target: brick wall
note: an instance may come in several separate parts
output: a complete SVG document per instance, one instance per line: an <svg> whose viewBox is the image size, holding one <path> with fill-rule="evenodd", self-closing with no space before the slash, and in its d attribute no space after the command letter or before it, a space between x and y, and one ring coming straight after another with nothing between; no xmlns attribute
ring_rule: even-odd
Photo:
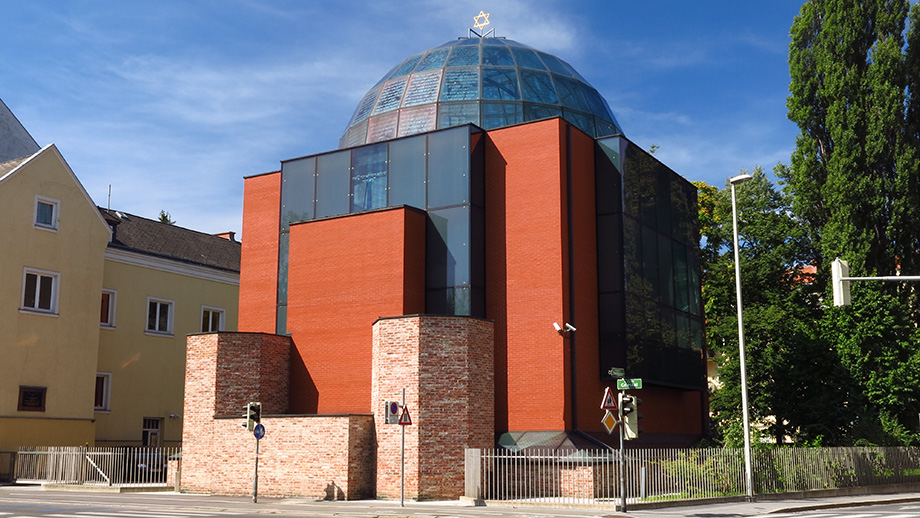
<svg viewBox="0 0 920 518"><path fill-rule="evenodd" d="M244 185L243 220L242 232L245 237L241 244L241 254L238 329L242 331L258 331L272 333L276 331L275 321L277 296L279 236L281 193L281 171L246 178Z"/></svg>
<svg viewBox="0 0 920 518"><path fill-rule="evenodd" d="M487 448L494 444L494 403L493 330L491 322L468 317L407 316L378 320L374 325L373 375L372 398L377 434L377 498L397 499L400 494L400 459L402 426L385 424L384 400L401 400L402 389L406 388L406 401L413 424L405 427L406 439L405 496L410 499L458 498L464 491L464 448Z"/></svg>
<svg viewBox="0 0 920 518"><path fill-rule="evenodd" d="M259 333L218 333L189 335L187 346L184 418L182 490L218 494L251 494L256 440L244 427L243 408L248 401L261 401L263 405L263 424L267 431L260 443L259 494L267 496L302 496L318 498L365 498L373 496L375 455L373 448L374 424L372 415L304 416L267 416L286 412L288 402L288 370L291 341L289 337Z"/></svg>

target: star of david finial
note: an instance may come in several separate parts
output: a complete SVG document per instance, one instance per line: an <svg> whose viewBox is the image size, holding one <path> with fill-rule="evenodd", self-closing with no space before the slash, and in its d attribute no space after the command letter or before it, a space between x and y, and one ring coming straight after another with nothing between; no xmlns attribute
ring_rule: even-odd
<svg viewBox="0 0 920 518"><path fill-rule="evenodd" d="M479 14L474 19L474 27L480 31L490 24L489 19L490 13L485 13L481 10Z"/></svg>

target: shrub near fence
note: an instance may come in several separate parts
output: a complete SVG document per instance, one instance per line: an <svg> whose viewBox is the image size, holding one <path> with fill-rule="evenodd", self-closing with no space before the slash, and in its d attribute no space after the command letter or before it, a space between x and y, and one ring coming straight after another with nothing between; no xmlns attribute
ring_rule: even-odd
<svg viewBox="0 0 920 518"><path fill-rule="evenodd" d="M616 450L583 450L575 451L533 450L514 452L502 449L470 449L466 457L466 497L494 501L599 504L620 499L620 452ZM908 483L920 483L920 448L790 448L758 449L753 452L754 492L758 494ZM626 498L630 501L680 500L745 495L743 453L741 448L710 448L706 449L629 449L624 452Z"/></svg>

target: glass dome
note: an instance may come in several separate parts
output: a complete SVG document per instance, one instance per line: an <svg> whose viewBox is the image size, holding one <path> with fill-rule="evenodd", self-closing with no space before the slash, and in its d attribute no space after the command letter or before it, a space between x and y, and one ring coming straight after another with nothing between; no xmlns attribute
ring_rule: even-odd
<svg viewBox="0 0 920 518"><path fill-rule="evenodd" d="M340 140L339 147L345 148L471 123L487 130L536 120L560 116L593 137L602 137L624 133L605 100L571 65L556 57L511 40L493 37L470 37L451 41L408 58L393 68L363 97Z"/></svg>

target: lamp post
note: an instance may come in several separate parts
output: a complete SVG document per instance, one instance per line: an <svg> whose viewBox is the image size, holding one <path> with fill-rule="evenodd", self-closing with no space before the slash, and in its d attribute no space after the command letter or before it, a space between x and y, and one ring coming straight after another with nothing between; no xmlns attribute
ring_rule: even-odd
<svg viewBox="0 0 920 518"><path fill-rule="evenodd" d="M731 186L733 225L734 251L736 286L739 351L740 375L743 422L745 476L746 492L749 499L753 499L753 486L750 424L748 408L747 383L742 302L737 214L736 191L736 185L740 184L753 178L750 174L742 174L729 179Z"/></svg>

